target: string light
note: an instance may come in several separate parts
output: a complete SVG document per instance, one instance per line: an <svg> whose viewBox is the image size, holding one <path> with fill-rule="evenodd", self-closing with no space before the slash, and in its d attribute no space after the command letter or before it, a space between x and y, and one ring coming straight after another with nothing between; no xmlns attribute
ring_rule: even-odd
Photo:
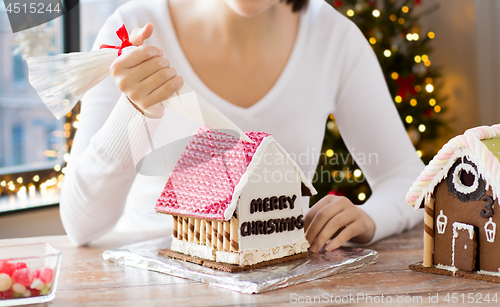
<svg viewBox="0 0 500 307"><path fill-rule="evenodd" d="M412 38L414 41L418 41L419 39L419 35L416 33L415 32L412 36Z"/></svg>
<svg viewBox="0 0 500 307"><path fill-rule="evenodd" d="M424 61L424 62L429 60L429 57L425 54L421 56L422 61Z"/></svg>
<svg viewBox="0 0 500 307"><path fill-rule="evenodd" d="M16 181L20 184L24 183L23 182L23 178L22 177L18 177Z"/></svg>
<svg viewBox="0 0 500 307"><path fill-rule="evenodd" d="M332 157L334 155L334 151L332 149L328 149L326 152L327 157Z"/></svg>
<svg viewBox="0 0 500 307"><path fill-rule="evenodd" d="M435 87L431 84L427 84L426 87L426 91L429 93L433 92L434 88Z"/></svg>
<svg viewBox="0 0 500 307"><path fill-rule="evenodd" d="M404 6L403 5L402 10L404 13L408 13L409 12L409 8L406 6Z"/></svg>
<svg viewBox="0 0 500 307"><path fill-rule="evenodd" d="M409 124L413 122L413 117L410 115L409 114L406 118L406 122Z"/></svg>
<svg viewBox="0 0 500 307"><path fill-rule="evenodd" d="M376 9L374 11L373 9L372 15L377 18L380 16L380 11Z"/></svg>
<svg viewBox="0 0 500 307"><path fill-rule="evenodd" d="M78 129L79 125L79 121L74 121L73 123L73 127L76 129Z"/></svg>
<svg viewBox="0 0 500 307"><path fill-rule="evenodd" d="M395 80L399 78L399 76L397 72L393 72L391 75L392 79L394 79Z"/></svg>
<svg viewBox="0 0 500 307"><path fill-rule="evenodd" d="M435 106L436 104L436 100L433 98L429 100L429 105L431 106Z"/></svg>
<svg viewBox="0 0 500 307"><path fill-rule="evenodd" d="M431 65L431 61L429 60L428 60L424 62L424 65L428 67L429 66Z"/></svg>
<svg viewBox="0 0 500 307"><path fill-rule="evenodd" d="M362 174L362 173L360 169L356 169L353 173L356 178L359 178Z"/></svg>
<svg viewBox="0 0 500 307"><path fill-rule="evenodd" d="M347 12L347 15L350 17L354 16L354 11L351 9L350 8Z"/></svg>
<svg viewBox="0 0 500 307"><path fill-rule="evenodd" d="M441 111L441 107L438 105L437 104L434 108L434 110L437 114L438 113Z"/></svg>
<svg viewBox="0 0 500 307"><path fill-rule="evenodd" d="M390 57L392 53L391 52L390 50L386 49L384 52L384 56L389 57Z"/></svg>
<svg viewBox="0 0 500 307"><path fill-rule="evenodd" d="M61 170L61 166L58 164L54 166L54 170L57 172L59 172Z"/></svg>
<svg viewBox="0 0 500 307"><path fill-rule="evenodd" d="M417 150L416 152L419 158L420 157L421 158L423 154L421 150Z"/></svg>
<svg viewBox="0 0 500 307"><path fill-rule="evenodd" d="M0 182L0 186L5 187L6 185L6 181L4 180Z"/></svg>
<svg viewBox="0 0 500 307"><path fill-rule="evenodd" d="M397 52L398 50L398 46L394 45L391 47L391 49L393 52Z"/></svg>
<svg viewBox="0 0 500 307"><path fill-rule="evenodd" d="M410 100L410 105L414 107L417 105L417 100L413 98L413 99Z"/></svg>
<svg viewBox="0 0 500 307"><path fill-rule="evenodd" d="M402 25L403 23L404 25L405 20L403 18L399 18L398 21L398 23Z"/></svg>
<svg viewBox="0 0 500 307"><path fill-rule="evenodd" d="M358 194L358 200L363 201L366 199L366 194L362 192Z"/></svg>
<svg viewBox="0 0 500 307"><path fill-rule="evenodd" d="M392 21L396 21L397 20L397 16L393 14L391 15L390 16L390 20Z"/></svg>
<svg viewBox="0 0 500 307"><path fill-rule="evenodd" d="M413 35L410 33L409 32L406 36L406 38L408 41L412 41L413 39Z"/></svg>
<svg viewBox="0 0 500 307"><path fill-rule="evenodd" d="M414 87L415 91L420 92L421 90L421 86L419 85L417 85Z"/></svg>
<svg viewBox="0 0 500 307"><path fill-rule="evenodd" d="M35 182L38 182L40 179L39 175L35 175L33 178L34 183Z"/></svg>
<svg viewBox="0 0 500 307"><path fill-rule="evenodd" d="M421 61L421 56L418 55L414 57L414 60L416 63L420 63Z"/></svg>
<svg viewBox="0 0 500 307"><path fill-rule="evenodd" d="M430 39L434 39L435 37L435 33L433 32L428 32L428 36Z"/></svg>
<svg viewBox="0 0 500 307"><path fill-rule="evenodd" d="M371 37L369 40L370 44L372 44L372 45L376 43L377 41L375 37Z"/></svg>
<svg viewBox="0 0 500 307"><path fill-rule="evenodd" d="M425 132L426 128L427 127L423 124L420 124L418 128L419 131L421 132Z"/></svg>
<svg viewBox="0 0 500 307"><path fill-rule="evenodd" d="M433 80L431 79L433 78L427 77L425 80L425 81L427 84L431 84Z"/></svg>
<svg viewBox="0 0 500 307"><path fill-rule="evenodd" d="M395 97L395 102L397 103L401 103L402 101L402 97L398 95Z"/></svg>

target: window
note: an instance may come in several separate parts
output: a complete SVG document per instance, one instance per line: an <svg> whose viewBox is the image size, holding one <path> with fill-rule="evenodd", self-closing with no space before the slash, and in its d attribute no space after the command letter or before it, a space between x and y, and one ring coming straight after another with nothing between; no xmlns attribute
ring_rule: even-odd
<svg viewBox="0 0 500 307"><path fill-rule="evenodd" d="M27 208L57 204L60 187L64 178L65 164L77 125L79 109L79 105L63 119L57 120L45 106L29 83L29 77L25 57L29 54L33 56L58 54L63 52L86 51L90 50L101 27L114 10L129 0L64 0L65 4L71 7L78 3L70 12L43 25L13 34L9 22L4 3L0 3L0 214Z"/></svg>

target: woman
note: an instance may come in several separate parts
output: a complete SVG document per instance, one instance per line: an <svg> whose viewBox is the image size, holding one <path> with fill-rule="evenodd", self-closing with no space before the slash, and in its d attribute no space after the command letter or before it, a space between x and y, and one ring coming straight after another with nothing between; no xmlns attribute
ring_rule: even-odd
<svg viewBox="0 0 500 307"><path fill-rule="evenodd" d="M323 247L331 251L350 240L357 243L369 243L410 228L422 220L422 214L413 212L403 201L406 191L423 166L406 134L392 101L375 55L356 26L321 0L286 0L149 0L130 2L121 7L109 18L96 39L96 44L111 44L117 40L114 33L122 24L132 30L131 43L140 47L119 57L111 67L112 76L91 90L82 100L81 125L75 138L61 200L61 216L70 239L77 245L86 244L114 227L118 231L154 230L167 225L165 218L153 216L153 206L167 178L137 176L130 154L128 134L130 119L140 112L146 122L153 123L165 114L157 103L168 98L186 82L245 131L252 130L269 132L294 157L319 153L324 135L324 124L328 114L333 113L346 144L354 157L377 157L369 161L358 161L374 193L363 206L357 207L344 197L327 196L314 205L306 215L306 236L314 253ZM297 162L309 178L313 176L318 160L317 156ZM327 244L328 240L340 229L339 234Z"/></svg>

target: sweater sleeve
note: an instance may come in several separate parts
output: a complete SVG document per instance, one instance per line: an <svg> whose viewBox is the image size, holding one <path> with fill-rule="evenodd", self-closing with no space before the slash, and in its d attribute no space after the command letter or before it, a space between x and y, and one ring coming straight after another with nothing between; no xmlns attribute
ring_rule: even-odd
<svg viewBox="0 0 500 307"><path fill-rule="evenodd" d="M146 124L150 130L162 120L147 118L138 111L119 90L110 76L92 89L82 98L79 128L74 139L60 200L60 211L62 222L70 240L77 245L84 245L111 230L122 214L129 191L136 176L136 172L132 157L131 148L143 147L149 143L143 132ZM93 49L98 49L98 43L117 44L116 31L123 23L120 14L116 11L106 22L97 37Z"/></svg>
<svg viewBox="0 0 500 307"><path fill-rule="evenodd" d="M380 66L372 49L361 32L353 23L346 32L345 44L343 48L341 79L334 113L338 127L348 149L362 170L372 190L372 194L365 204L360 207L375 221L376 229L372 242L412 228L423 220L423 212L415 212L405 201L405 195L408 189L424 167L423 163L418 157L412 144L406 132L392 100Z"/></svg>

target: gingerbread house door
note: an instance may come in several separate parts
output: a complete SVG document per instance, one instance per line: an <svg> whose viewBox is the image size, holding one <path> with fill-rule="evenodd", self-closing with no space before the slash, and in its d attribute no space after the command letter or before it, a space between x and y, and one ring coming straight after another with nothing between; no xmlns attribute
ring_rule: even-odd
<svg viewBox="0 0 500 307"><path fill-rule="evenodd" d="M477 250L476 231L473 225L466 224L464 223L454 222L453 225L452 253L452 263L455 268L466 271L474 271L476 267L476 256Z"/></svg>

